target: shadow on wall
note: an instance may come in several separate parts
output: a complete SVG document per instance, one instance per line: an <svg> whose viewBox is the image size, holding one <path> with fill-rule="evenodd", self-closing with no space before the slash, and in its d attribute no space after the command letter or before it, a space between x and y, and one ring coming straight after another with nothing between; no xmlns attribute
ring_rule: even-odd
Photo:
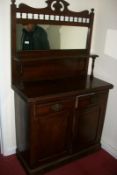
<svg viewBox="0 0 117 175"><path fill-rule="evenodd" d="M106 33L106 39L105 43L104 54L113 58L117 60L117 30L109 29L108 29Z"/></svg>

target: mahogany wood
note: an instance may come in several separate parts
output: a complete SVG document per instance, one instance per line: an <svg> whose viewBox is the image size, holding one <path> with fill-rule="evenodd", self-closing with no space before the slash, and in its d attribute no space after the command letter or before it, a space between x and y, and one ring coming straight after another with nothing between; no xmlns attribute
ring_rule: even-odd
<svg viewBox="0 0 117 175"><path fill-rule="evenodd" d="M24 89L20 90L15 85L13 88L15 92L16 120L17 142L17 150L18 156L29 174L34 175L53 167L57 166L74 159L97 150L100 148L100 141L104 120L109 89L114 87L110 84L95 78L91 80L89 75L86 79L80 79L76 78L72 79L71 78L57 81L47 81L35 83L33 84L29 82L25 84Z"/></svg>
<svg viewBox="0 0 117 175"><path fill-rule="evenodd" d="M94 14L94 9L92 9L90 13L88 10L85 10L80 12L76 12L69 10L68 6L70 4L63 0L47 0L46 3L47 3L47 7L38 9L30 7L29 6L25 4L20 4L17 8L15 2L16 1L12 1L11 8L11 28L12 44L11 42L12 47L12 51L11 55L12 59L12 84L19 84L19 86L23 87L22 85L24 80L28 81L29 77L27 77L27 80L23 78L22 77L22 71L26 72L28 67L23 65L25 64L21 62L24 61L24 57L27 58L28 65L32 64L31 60L35 61L35 57L37 60L44 59L42 58L50 59L50 64L54 66L53 59L66 57L66 61L64 58L65 68L66 70L70 70L72 73L71 75L79 75L79 77L82 73L86 75L87 73L89 58L90 49L91 43L92 33ZM16 47L16 25L17 23L26 24L26 23L49 24L66 25L77 26L88 27L88 31L86 49L62 50L49 50L44 52L42 51L33 51L27 52L23 51L21 52L17 52ZM71 55L71 59L74 58L78 58L82 56L82 54L85 54L86 59L82 59L83 69L82 69L76 74L76 67L74 70L74 65L71 64L71 70L68 64L69 60L68 60ZM77 60L77 66L75 66L79 69L81 62L81 60L79 64ZM37 69L38 67L39 70L40 66L37 62L35 62ZM31 71L30 69L30 74L33 74L34 69L32 69ZM57 73L57 77L59 78L59 74L61 71ZM37 73L35 79L37 80L38 75ZM49 77L48 73L49 78L51 75L51 77L56 78L51 74ZM40 15L44 15L42 19ZM35 16L36 14L37 18L35 20ZM55 18L51 19L51 17L52 16ZM29 15L32 15L30 19ZM46 19L46 16L48 16L48 19ZM68 65L68 68L65 66ZM25 17L23 16L25 13ZM68 76L69 78L69 73Z"/></svg>
<svg viewBox="0 0 117 175"><path fill-rule="evenodd" d="M94 13L94 9L92 9L90 13L87 9L81 12L74 12L68 9L69 3L63 0L46 0L47 7L40 9L32 8L25 4L21 4L16 8L16 1L12 0L11 9L11 46L12 44L11 52L12 88L15 93L15 112L16 130L17 152L17 156L29 175L38 175L50 169L58 166L70 161L98 150L101 146L100 142L104 121L109 90L114 87L112 84L105 82L94 77L94 62L97 55L91 55L90 52L93 27ZM88 27L88 32L86 49L66 50L27 51L21 51L19 53L16 49L16 23L26 24L28 22L38 24L52 24ZM93 59L92 64L91 76L87 76L89 59L90 57ZM31 19L29 18L29 14L31 14ZM41 20L41 14L43 17ZM51 18L53 15L53 21Z"/></svg>

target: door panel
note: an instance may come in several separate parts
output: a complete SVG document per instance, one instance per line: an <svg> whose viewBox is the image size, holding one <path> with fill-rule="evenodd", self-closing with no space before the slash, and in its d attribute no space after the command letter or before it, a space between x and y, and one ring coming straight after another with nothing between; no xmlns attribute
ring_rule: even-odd
<svg viewBox="0 0 117 175"><path fill-rule="evenodd" d="M69 151L71 147L72 129L72 124L74 100L68 100L64 101L59 101L54 103L38 105L38 110L36 105L37 112L37 116L33 119L33 122L31 131L33 131L31 134L31 143L32 141L31 148L31 164L33 165L38 160L39 163L48 162L51 160L53 160L58 157L69 154Z"/></svg>
<svg viewBox="0 0 117 175"><path fill-rule="evenodd" d="M99 113L100 115L99 111L99 107L98 106L94 106L94 107L83 110L85 111L77 112L77 116L76 117L78 118L77 121L78 126L77 131L78 144L85 144L83 145L88 144L94 142L96 139L98 128L98 124L100 116Z"/></svg>
<svg viewBox="0 0 117 175"><path fill-rule="evenodd" d="M73 147L75 150L84 149L84 147L87 147L95 143L96 143L97 139L98 132L98 128L100 117L100 113L99 98L98 94L94 93L90 93L92 94L81 95L83 96L76 97L76 101L77 105L75 119L74 137L74 140Z"/></svg>
<svg viewBox="0 0 117 175"><path fill-rule="evenodd" d="M73 148L75 152L78 151L87 149L87 148L96 144L100 144L100 140L103 126L105 113L106 105L108 94L107 92L102 92L98 93L95 93L85 94L76 97L76 108L75 121L73 141Z"/></svg>

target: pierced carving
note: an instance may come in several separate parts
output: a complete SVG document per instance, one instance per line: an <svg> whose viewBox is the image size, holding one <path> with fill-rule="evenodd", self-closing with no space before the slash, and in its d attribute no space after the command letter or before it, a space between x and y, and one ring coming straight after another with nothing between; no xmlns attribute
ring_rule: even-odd
<svg viewBox="0 0 117 175"><path fill-rule="evenodd" d="M62 4L61 6L60 2L54 1L51 6L51 9L55 11L60 12L62 8Z"/></svg>
<svg viewBox="0 0 117 175"><path fill-rule="evenodd" d="M54 11L58 12L62 12L67 9L67 6L69 6L69 3L65 2L67 1L59 0L60 1L56 0L47 0L46 3L47 3L49 8Z"/></svg>
<svg viewBox="0 0 117 175"><path fill-rule="evenodd" d="M69 4L64 1L60 1L52 0L50 6L51 4L51 9L57 12L62 12L66 9ZM49 2L47 1L46 1L47 3ZM48 5L49 5L49 4L48 3ZM66 5L67 5L67 6L66 7Z"/></svg>
<svg viewBox="0 0 117 175"><path fill-rule="evenodd" d="M34 8L26 4L20 3L18 7L17 8L15 4L16 0L10 0L12 1L12 5L13 9L15 5L16 10L15 8L14 12L16 16L16 20L17 18L18 22L25 23L27 19L28 20L31 20L35 22L35 23L37 22L44 23L44 24L49 22L49 23L53 24L58 24L58 22L62 24L64 24L63 23L68 25L68 24L84 26L89 27L91 22L91 17L93 17L94 11L94 9L91 9L91 11L86 10L78 12L73 11L69 10L68 6L70 5L69 3L63 0L46 0L47 6L43 8Z"/></svg>

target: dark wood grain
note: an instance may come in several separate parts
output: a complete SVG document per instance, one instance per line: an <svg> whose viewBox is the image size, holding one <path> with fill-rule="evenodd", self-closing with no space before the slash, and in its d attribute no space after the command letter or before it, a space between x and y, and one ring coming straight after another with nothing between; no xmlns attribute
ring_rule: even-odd
<svg viewBox="0 0 117 175"><path fill-rule="evenodd" d="M95 78L94 77L93 82L88 75L87 79L82 79L78 81L78 79L69 79L57 81L56 80L57 84L47 81L38 83L34 82L34 84L30 83L26 83L24 89L20 90L15 85L14 89L16 93L16 114L17 146L18 156L28 172L32 175L56 166L57 166L74 159L97 150L100 148L100 140L105 116L106 106L108 95L109 89L113 87L112 85L108 83ZM27 136L23 144L22 140L22 136ZM23 145L26 145L22 151L21 146L23 147ZM21 127L26 126L24 129Z"/></svg>
<svg viewBox="0 0 117 175"><path fill-rule="evenodd" d="M109 90L114 86L109 83L96 78L95 78L93 73L94 67L94 63L93 61L91 75L87 75L89 62L89 57L96 58L98 55L90 55L91 44L94 18L94 8L90 12L86 10L79 12L74 12L68 9L69 3L63 0L50 0L46 1L47 5L45 8L39 9L30 7L25 4L21 4L17 8L14 0L12 0L11 9L11 52L12 88L15 93L15 115L16 129L17 151L17 156L28 174L33 175L37 175L42 174L46 171L93 152L101 148L101 144L100 142L104 121ZM86 49L66 50L56 50L34 51L16 51L16 23L27 24L25 23L67 25L88 27L88 29ZM28 13L32 13L32 19L28 19ZM34 19L34 14L38 14L38 19ZM23 13L26 13L26 18L21 17ZM49 15L49 19L47 21L45 15ZM40 19L40 14L43 14L43 19ZM51 15L54 15L54 20L51 20ZM17 13L21 14L19 18L17 18ZM67 15L68 21L64 20ZM58 20L56 20L56 16L58 16ZM61 20L61 16L63 16L63 20Z"/></svg>
<svg viewBox="0 0 117 175"><path fill-rule="evenodd" d="M51 60L49 65L50 69L58 69L54 63L53 59L63 59L63 64L58 67L62 69L59 69L59 72L55 72L55 74L52 74L52 71L48 70L47 74L45 76L48 74L47 79L50 77L55 79L55 75L57 75L57 78L62 77L60 76L65 75L64 77L68 77L72 75L80 76L82 73L85 74L87 73L91 43L92 33L94 14L94 10L92 9L90 13L88 10L86 10L79 12L70 11L68 8L69 4L65 1L48 0L47 3L47 7L41 9L33 8L25 4L20 4L19 7L16 6L15 1L12 1L11 8L11 37L12 37L11 41L11 46L12 50L11 54L12 78L12 84L18 84L23 87L22 82L23 81L35 79L38 80L39 75L38 72L41 66L38 61L39 59L47 60L47 59ZM24 24L28 23L47 24L67 25L72 26L77 26L88 27L87 41L86 48L87 49L61 50L35 51L27 51L17 52L16 47L16 24L19 23ZM82 61L83 69L79 68L82 66L77 61L76 64L75 69L73 69L74 65L71 64L71 71L70 68L66 68L66 64L68 64L68 60L74 58L82 58ZM43 15L41 14L48 15L54 15L59 17L59 20L53 19L55 20L47 19L49 20L43 19L34 19L34 14ZM27 16L26 14L26 18L22 18L22 13L32 14L32 19L27 19L28 14ZM21 18L17 18L17 13L21 13ZM48 69L48 65L46 68L46 62L45 60L44 70ZM61 20L60 19L61 15L65 19ZM30 64L32 64L32 59L33 61L32 69L31 69ZM33 68L34 63L37 67L33 69ZM67 21L66 22L65 17L69 17ZM24 67L24 61L27 62L27 66L25 62L26 67L25 65ZM64 73L64 69L66 70L65 74ZM72 16L73 20L70 20ZM53 7L55 10L52 9L52 5ZM65 60L66 58L66 62L65 64ZM62 8L63 10L60 9ZM29 64L29 69L28 67ZM80 69L81 71L78 70Z"/></svg>

